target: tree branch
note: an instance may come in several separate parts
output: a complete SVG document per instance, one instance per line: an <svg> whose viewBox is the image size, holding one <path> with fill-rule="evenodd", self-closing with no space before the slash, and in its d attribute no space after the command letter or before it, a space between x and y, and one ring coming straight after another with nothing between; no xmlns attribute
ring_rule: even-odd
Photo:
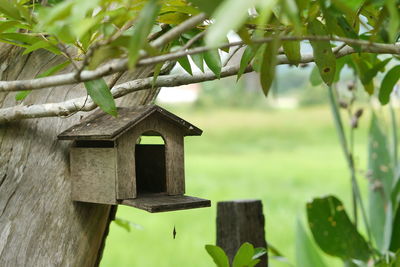
<svg viewBox="0 0 400 267"><path fill-rule="evenodd" d="M91 98L81 97L58 103L51 103L31 105L17 106L8 108L0 109L0 124L21 119L47 117L66 116L77 111L89 111L94 109L97 107ZM171 87L188 84L203 82L217 79L214 73L209 71L204 73L194 73L193 76L186 74L171 75L159 76L153 85L153 77L151 77L130 81L113 87L111 91L114 98L118 98L130 93L155 87ZM223 67L221 73L221 78L236 75L239 69L239 65ZM335 56L339 58L354 53L359 53L352 48L347 46L340 50ZM277 55L277 64L290 64L290 63L286 56L282 55ZM302 56L301 63L306 63L313 62L314 58L312 54L307 54ZM254 70L249 66L246 70L246 72L250 72Z"/></svg>
<svg viewBox="0 0 400 267"><path fill-rule="evenodd" d="M74 84L79 82L92 80L107 76L114 73L127 70L127 59L119 59L91 71L86 70L82 72L79 81L77 78L75 73L70 73L28 80L6 81L0 81L0 92L31 90L70 84ZM400 54L400 43L393 44L373 43L368 41L338 37L320 36L283 36L279 38L283 41L299 41L303 40L324 41L334 41L343 42L347 44L356 45L360 45L360 52L364 52L384 54ZM216 48L204 47L199 47L188 50L173 52L168 54L146 58L139 60L137 66L141 66L152 65L170 60L174 60L184 56L201 53ZM219 47L222 48L243 45L245 42L240 41L236 42L232 42ZM266 43L272 41L274 38L264 38L253 40L253 43ZM159 43L163 42L170 38L170 37L160 40ZM176 30L170 36L178 34ZM187 30L185 29L179 28L182 30Z"/></svg>

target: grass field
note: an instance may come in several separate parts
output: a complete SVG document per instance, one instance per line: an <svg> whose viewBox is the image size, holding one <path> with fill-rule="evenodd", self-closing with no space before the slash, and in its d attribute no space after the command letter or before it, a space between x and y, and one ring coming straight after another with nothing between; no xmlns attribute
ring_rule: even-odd
<svg viewBox="0 0 400 267"><path fill-rule="evenodd" d="M160 267L169 266L214 266L212 261L204 249L204 244L215 244L216 201L239 199L262 199L266 221L266 239L285 254L291 262L295 264L295 224L298 216L304 216L305 203L313 197L329 194L334 194L344 200L349 209L350 197L349 176L334 128L329 108L323 107L293 110L272 111L268 110L233 110L223 109L199 110L175 107L171 110L204 130L203 137L187 137L185 144L185 158L187 194L211 199L213 204L211 208L157 214L153 214L120 205L117 216L131 221L142 226L143 230L133 229L129 232L113 224L107 241L101 267L156 266ZM361 122L361 128L356 134L356 150L359 157L355 159L361 167L365 168L366 130L367 122L364 118ZM337 266L338 261L327 259L329 266ZM175 225L177 232L176 240L171 236ZM360 174L361 185L365 187L365 180ZM273 266L287 266L273 262Z"/></svg>

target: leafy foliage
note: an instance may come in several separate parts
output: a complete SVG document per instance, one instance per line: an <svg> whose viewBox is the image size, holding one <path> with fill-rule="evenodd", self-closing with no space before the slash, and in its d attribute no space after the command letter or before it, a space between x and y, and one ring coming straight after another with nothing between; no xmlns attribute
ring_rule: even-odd
<svg viewBox="0 0 400 267"><path fill-rule="evenodd" d="M360 53L362 46L356 41L367 40L373 42L390 43L396 40L399 29L399 12L395 1L336 1L294 0L287 1L277 0L272 1L260 0L243 1L221 0L216 1L182 0L142 0L128 1L120 0L66 1L47 1L45 6L39 1L2 0L0 4L0 41L22 47L26 55L42 48L58 55L64 55L68 61L83 61L82 68L94 69L113 59L127 58L129 67L133 69L140 58L170 53L173 51L206 45L210 50L190 55L196 65L203 72L203 60L218 79L221 75L222 67L218 46L228 43L227 35L232 31L236 32L247 46L243 54L238 74L238 80L248 65L253 65L259 73L264 94L267 95L273 79L277 54L284 52L290 64L298 65L301 60L300 50L308 36L329 38L327 39L310 39L319 73L324 82L329 85L338 78L337 69L336 56L332 50L337 44L330 41L330 37L344 37L354 41L347 44ZM369 94L374 92L373 78L383 71L390 59L379 59L377 55L353 55L346 64L354 70ZM201 12L205 12L210 19L201 23L160 47L152 47L152 40L162 35ZM387 103L396 80L396 66L386 76L382 83L379 93L379 98L383 104ZM187 54L177 60L189 75L193 74ZM266 36L274 36L267 45L261 46L255 41ZM206 30L203 41L197 35ZM277 40L286 37L294 37L279 43ZM313 71L313 84L319 83ZM70 47L75 47L75 53L68 52ZM191 45L184 47L192 41ZM23 99L22 95L17 99Z"/></svg>
<svg viewBox="0 0 400 267"><path fill-rule="evenodd" d="M327 197L313 199L313 201L307 204L307 215L310 228L316 242L323 251L331 255L339 257L345 260L356 259L366 262L370 256L370 250L368 244L358 232L355 226L351 222L345 210L342 202L332 195Z"/></svg>
<svg viewBox="0 0 400 267"><path fill-rule="evenodd" d="M256 265L256 264L260 262L260 257L264 256L267 252L265 248L254 248L250 243L246 242L241 245L234 257L232 264L232 267L252 267ZM212 257L217 267L228 267L230 266L228 258L223 249L218 246L212 245L206 245L205 247L210 256Z"/></svg>

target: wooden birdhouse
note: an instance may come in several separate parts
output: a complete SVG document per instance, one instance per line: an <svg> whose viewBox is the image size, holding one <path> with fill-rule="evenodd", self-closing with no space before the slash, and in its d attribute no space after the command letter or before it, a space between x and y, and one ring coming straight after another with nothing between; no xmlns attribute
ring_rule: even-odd
<svg viewBox="0 0 400 267"><path fill-rule="evenodd" d="M80 123L66 130L57 137L61 140L74 140L74 144L70 151L70 169L72 185L72 199L78 201L116 205L122 204L139 208L151 212L159 212L211 206L209 200L185 196L184 149L184 136L194 136L202 134L202 130L158 106L153 105L139 108L119 108L117 118L104 113L91 116ZM142 144L138 142L141 136L161 136L165 144Z"/></svg>

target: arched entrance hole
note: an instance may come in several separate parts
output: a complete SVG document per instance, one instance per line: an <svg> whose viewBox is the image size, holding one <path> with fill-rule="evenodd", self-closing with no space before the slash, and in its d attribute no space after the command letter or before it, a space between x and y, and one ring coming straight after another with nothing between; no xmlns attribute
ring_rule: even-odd
<svg viewBox="0 0 400 267"><path fill-rule="evenodd" d="M136 181L137 195L160 193L164 193L167 191L166 184L166 155L165 157L166 146L165 142L161 134L153 132L145 132L138 139L135 147Z"/></svg>

